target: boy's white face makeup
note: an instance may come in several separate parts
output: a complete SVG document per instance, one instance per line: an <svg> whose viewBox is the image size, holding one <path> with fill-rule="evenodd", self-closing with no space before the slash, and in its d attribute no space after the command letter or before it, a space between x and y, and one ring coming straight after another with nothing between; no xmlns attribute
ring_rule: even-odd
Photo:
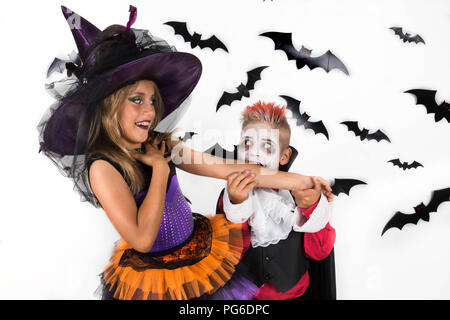
<svg viewBox="0 0 450 320"><path fill-rule="evenodd" d="M269 124L262 122L254 122L246 126L242 132L240 141L237 152L238 159L246 162L259 164L267 168L278 170L279 166L280 158L279 129L273 129Z"/></svg>

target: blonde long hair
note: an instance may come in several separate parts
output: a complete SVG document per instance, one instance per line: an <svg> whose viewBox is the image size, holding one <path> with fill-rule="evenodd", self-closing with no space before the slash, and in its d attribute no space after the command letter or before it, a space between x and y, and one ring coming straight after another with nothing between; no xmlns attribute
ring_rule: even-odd
<svg viewBox="0 0 450 320"><path fill-rule="evenodd" d="M102 154L119 165L122 169L125 179L128 184L133 195L135 195L144 188L144 180L138 163L131 154L131 151L126 149L121 142L122 135L119 123L119 113L120 107L129 95L136 87L138 83L136 82L119 89L105 98L96 109L90 127L88 139L88 145L86 157L86 162L92 157L97 154ZM161 133L153 131L161 119L163 114L163 102L158 87L153 81L155 96L154 104L156 116L149 129L148 142L154 146L158 145L164 140L166 143L166 152L170 151L173 148L171 136L172 132L166 133Z"/></svg>

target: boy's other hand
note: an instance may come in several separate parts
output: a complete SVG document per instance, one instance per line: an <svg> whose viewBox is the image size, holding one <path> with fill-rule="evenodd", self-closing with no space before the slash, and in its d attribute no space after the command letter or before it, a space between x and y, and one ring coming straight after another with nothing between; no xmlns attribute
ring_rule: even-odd
<svg viewBox="0 0 450 320"><path fill-rule="evenodd" d="M308 208L315 204L320 198L322 191L324 191L324 195L327 196L328 201L332 201L334 196L334 195L325 188L323 184L323 179L317 177L313 177L314 188L308 189L303 190L297 189L292 190L292 193L295 199L296 205L301 208L304 209Z"/></svg>
<svg viewBox="0 0 450 320"><path fill-rule="evenodd" d="M234 172L227 177L227 187L229 196L231 203L235 204L239 204L248 199L249 193L256 184L255 178L255 174L251 173L249 170L245 170L241 172Z"/></svg>

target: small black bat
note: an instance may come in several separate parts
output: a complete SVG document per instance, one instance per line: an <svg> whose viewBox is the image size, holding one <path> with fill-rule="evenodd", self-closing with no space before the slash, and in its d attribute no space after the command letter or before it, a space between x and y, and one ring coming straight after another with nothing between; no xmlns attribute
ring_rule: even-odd
<svg viewBox="0 0 450 320"><path fill-rule="evenodd" d="M69 59L70 60L66 60L60 59L55 57L55 58L48 69L47 74L47 79L51 74L55 72L61 73L68 69L67 68L66 64L80 65L81 60L80 59L79 54L74 51L73 51L68 55Z"/></svg>
<svg viewBox="0 0 450 320"><path fill-rule="evenodd" d="M356 179L335 179L334 184L331 186L332 192L337 197L340 193L344 193L348 195L352 187L362 184L368 184L364 182Z"/></svg>
<svg viewBox="0 0 450 320"><path fill-rule="evenodd" d="M234 145L234 149L235 150L231 151L225 149L217 143L203 152L215 156L226 159L237 159L237 145Z"/></svg>
<svg viewBox="0 0 450 320"><path fill-rule="evenodd" d="M414 161L410 164L407 162L401 162L400 159L394 159L387 161L390 162L395 166L397 166L403 169L403 170L420 167L423 167L423 165L416 161Z"/></svg>
<svg viewBox="0 0 450 320"><path fill-rule="evenodd" d="M402 39L404 43L407 42L413 42L417 43L421 42L425 44L425 42L422 37L421 38L418 34L412 37L409 33L404 34L401 27L391 27L390 29L394 31L394 33L400 37L400 39Z"/></svg>
<svg viewBox="0 0 450 320"><path fill-rule="evenodd" d="M250 95L249 91L254 89L256 81L261 80L261 72L269 66L262 66L251 70L247 72L247 76L248 80L245 86L242 82L237 88L238 92L232 93L224 92L218 102L216 109L216 113L222 105L231 105L232 102L236 100L241 100L242 97L249 97Z"/></svg>
<svg viewBox="0 0 450 320"><path fill-rule="evenodd" d="M434 191L431 199L428 205L426 207L422 202L414 208L415 213L409 214L405 214L401 212L396 212L392 218L388 221L383 230L381 235L383 235L388 229L393 228L397 228L401 230L403 226L409 223L417 224L419 220L423 220L428 222L430 217L430 213L436 212L440 204L447 201L450 201L450 188Z"/></svg>
<svg viewBox="0 0 450 320"><path fill-rule="evenodd" d="M287 103L287 107L292 113L294 118L297 120L296 125L299 126L303 126L307 129L312 129L315 134L321 133L325 135L325 136L329 141L329 136L327 130L322 121L317 121L315 122L309 121L310 116L305 112L301 114L300 105L301 101L295 99L289 96L283 95L279 96L285 99Z"/></svg>
<svg viewBox="0 0 450 320"><path fill-rule="evenodd" d="M416 98L416 105L420 104L424 105L428 113L435 113L435 122L437 122L444 118L450 123L450 105L444 100L441 104L437 104L435 97L437 91L435 90L416 89L412 89L404 92L413 94Z"/></svg>
<svg viewBox="0 0 450 320"><path fill-rule="evenodd" d="M191 139L193 135L198 134L194 132L185 132L185 135L184 136L179 138L181 141L185 142L190 139Z"/></svg>
<svg viewBox="0 0 450 320"><path fill-rule="evenodd" d="M318 67L324 69L327 73L333 69L338 69L348 75L349 73L343 62L339 59L329 50L323 55L315 57L311 57L311 51L303 46L299 51L292 45L292 33L274 32L267 32L259 35L262 36L267 37L273 40L275 44L275 50L282 50L287 56L288 60L295 60L297 68L300 69L307 65L312 70Z"/></svg>
<svg viewBox="0 0 450 320"><path fill-rule="evenodd" d="M373 140L374 138L378 142L382 140L386 140L390 142L389 138L380 130L377 130L376 132L369 134L369 130L364 128L360 131L357 121L345 121L340 123L346 125L349 131L354 132L356 136L359 136L361 141L365 139L369 140Z"/></svg>
<svg viewBox="0 0 450 320"><path fill-rule="evenodd" d="M210 48L214 51L219 48L224 50L224 51L228 52L228 50L222 41L221 41L214 35L207 39L203 40L201 38L202 35L195 32L192 36L188 30L185 22L170 21L165 23L163 23L170 26L174 29L175 33L182 36L185 42L190 42L192 48L199 46L201 49L206 48Z"/></svg>

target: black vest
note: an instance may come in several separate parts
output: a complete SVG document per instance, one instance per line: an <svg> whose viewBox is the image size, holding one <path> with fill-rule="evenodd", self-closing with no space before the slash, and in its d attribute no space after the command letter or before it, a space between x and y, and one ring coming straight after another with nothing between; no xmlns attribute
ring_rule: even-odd
<svg viewBox="0 0 450 320"><path fill-rule="evenodd" d="M251 245L238 265L237 270L252 279L259 288L266 282L270 282L280 292L285 293L297 284L300 279L308 269L309 263L305 256L303 243L304 233L291 231L287 239L283 240L276 244L270 245L266 247L259 247L253 248Z"/></svg>

